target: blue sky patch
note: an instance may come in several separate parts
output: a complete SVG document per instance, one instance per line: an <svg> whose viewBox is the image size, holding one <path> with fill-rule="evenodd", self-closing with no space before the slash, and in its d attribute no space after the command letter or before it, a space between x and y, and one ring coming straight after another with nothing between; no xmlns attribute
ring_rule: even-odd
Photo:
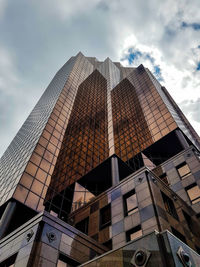
<svg viewBox="0 0 200 267"><path fill-rule="evenodd" d="M142 65L144 63L142 62L146 60L149 61L151 64L153 69L153 73L157 79L161 82L162 81L164 81L164 78L163 80L161 69L159 65L156 65L155 60L155 58L151 56L152 55L146 52L142 52L133 48L129 48L128 51L128 55L121 59L122 61L124 60L128 60L128 63L131 65L135 63L136 60L138 65L139 64L140 64L140 60ZM139 62L138 61L139 59Z"/></svg>
<svg viewBox="0 0 200 267"><path fill-rule="evenodd" d="M154 68L154 72L153 73L160 82L165 80L163 79L160 67L157 65L155 65Z"/></svg>
<svg viewBox="0 0 200 267"><path fill-rule="evenodd" d="M135 59L137 59L142 56L142 53L141 52L136 50L137 51L133 51L133 49L131 48L128 50L129 54L127 58L130 65L131 64L133 63Z"/></svg>
<svg viewBox="0 0 200 267"><path fill-rule="evenodd" d="M129 55L124 58L121 60L128 59L128 61L130 65L134 63L134 61L139 59L141 57L144 59L148 60L153 64L155 63L155 59L149 54L144 52L145 53L143 53L138 50L134 50L133 48L129 48L128 51Z"/></svg>
<svg viewBox="0 0 200 267"><path fill-rule="evenodd" d="M181 27L184 28L190 27L195 30L197 31L200 30L200 23L190 23L182 22Z"/></svg>
<svg viewBox="0 0 200 267"><path fill-rule="evenodd" d="M196 71L200 71L200 62L198 62L197 66Z"/></svg>
<svg viewBox="0 0 200 267"><path fill-rule="evenodd" d="M149 60L153 65L155 63L155 59L147 53L145 53L145 59Z"/></svg>
<svg viewBox="0 0 200 267"><path fill-rule="evenodd" d="M141 64L143 64L143 61L147 60L148 61L151 63L153 69L153 73L158 80L159 82L163 82L164 80L162 76L162 72L160 66L155 64L155 58L151 56L151 54L145 52L143 53L140 51L133 48L129 48L128 51L128 55L121 59L122 61L124 60L128 60L129 65L134 65L132 64L136 63L135 61L137 61L137 63L138 64L140 64L138 61L139 60L140 62L141 60Z"/></svg>

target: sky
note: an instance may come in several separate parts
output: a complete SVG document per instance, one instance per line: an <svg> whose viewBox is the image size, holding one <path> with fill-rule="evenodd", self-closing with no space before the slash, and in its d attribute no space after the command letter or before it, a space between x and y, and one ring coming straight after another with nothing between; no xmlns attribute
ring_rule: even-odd
<svg viewBox="0 0 200 267"><path fill-rule="evenodd" d="M75 55L80 51L86 56L95 56L98 60L103 61L109 56L112 61L120 61L122 65L135 67L142 63L151 70L163 86L165 86L194 127L198 134L200 134L200 0L194 0L102 0L22 0L0 0L0 139L0 156L2 155L33 108L57 71L71 56Z"/></svg>

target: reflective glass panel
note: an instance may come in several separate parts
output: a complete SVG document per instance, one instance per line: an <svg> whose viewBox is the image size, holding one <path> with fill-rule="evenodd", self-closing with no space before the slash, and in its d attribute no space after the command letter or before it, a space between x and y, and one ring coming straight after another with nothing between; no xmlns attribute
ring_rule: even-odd
<svg viewBox="0 0 200 267"><path fill-rule="evenodd" d="M194 204L200 201L200 188L195 184L193 184L192 188L190 185L190 188L186 189L189 197L192 203L193 204Z"/></svg>
<svg viewBox="0 0 200 267"><path fill-rule="evenodd" d="M129 192L125 195L124 196L125 216L130 215L136 212L137 210L138 212L137 204L137 200L135 192L135 190L133 190Z"/></svg>
<svg viewBox="0 0 200 267"><path fill-rule="evenodd" d="M187 164L185 162L183 163L177 167L177 170L179 174L182 179L187 177L187 176L191 174L190 170Z"/></svg>

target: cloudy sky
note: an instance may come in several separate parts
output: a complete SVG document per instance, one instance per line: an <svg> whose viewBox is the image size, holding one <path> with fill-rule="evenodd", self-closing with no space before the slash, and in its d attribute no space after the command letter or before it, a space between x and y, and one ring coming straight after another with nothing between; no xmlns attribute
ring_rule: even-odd
<svg viewBox="0 0 200 267"><path fill-rule="evenodd" d="M194 0L112 0L9 0L0 0L0 139L0 156L2 155L43 92L56 72L71 56L77 54L80 50L86 56L96 56L99 60L103 60L108 56L114 61L119 61L125 66L137 66L142 63L152 71L175 99L196 130L200 135L200 0Z"/></svg>

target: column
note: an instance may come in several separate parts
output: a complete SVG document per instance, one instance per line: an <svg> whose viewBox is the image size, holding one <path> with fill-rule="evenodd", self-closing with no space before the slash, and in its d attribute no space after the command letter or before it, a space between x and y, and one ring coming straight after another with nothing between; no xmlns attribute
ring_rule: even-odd
<svg viewBox="0 0 200 267"><path fill-rule="evenodd" d="M120 181L119 176L119 171L118 162L118 158L115 156L114 155L111 159L111 163L112 179L112 186L117 185L119 182Z"/></svg>

